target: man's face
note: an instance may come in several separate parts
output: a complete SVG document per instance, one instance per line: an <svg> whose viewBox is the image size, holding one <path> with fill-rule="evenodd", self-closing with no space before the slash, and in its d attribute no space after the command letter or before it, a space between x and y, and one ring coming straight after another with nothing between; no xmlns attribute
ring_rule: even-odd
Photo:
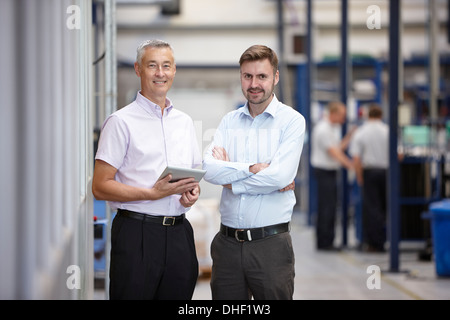
<svg viewBox="0 0 450 320"><path fill-rule="evenodd" d="M176 67L172 51L168 48L147 48L142 57L141 64L135 63L135 69L136 73L141 79L141 89L144 94L151 97L158 96L165 96L172 85L176 71Z"/></svg>
<svg viewBox="0 0 450 320"><path fill-rule="evenodd" d="M261 104L268 100L272 95L275 86L279 80L279 72L277 71L274 76L273 68L267 58L263 60L247 61L242 64L240 69L241 79L241 86L243 94L251 104Z"/></svg>
<svg viewBox="0 0 450 320"><path fill-rule="evenodd" d="M341 106L343 107L340 107L338 112L336 114L336 123L342 124L345 123L346 119L347 112L346 111L345 107Z"/></svg>
<svg viewBox="0 0 450 320"><path fill-rule="evenodd" d="M342 124L346 122L346 108L343 106L341 106L337 112L332 115L332 119L331 120L333 123Z"/></svg>

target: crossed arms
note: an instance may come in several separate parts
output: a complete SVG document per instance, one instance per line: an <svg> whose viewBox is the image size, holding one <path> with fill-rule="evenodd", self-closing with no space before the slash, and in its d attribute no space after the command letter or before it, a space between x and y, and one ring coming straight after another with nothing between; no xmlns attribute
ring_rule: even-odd
<svg viewBox="0 0 450 320"><path fill-rule="evenodd" d="M227 154L225 149L222 147L215 146L212 151L213 156L215 159L229 162L230 160ZM258 164L250 165L249 168L249 172L256 174L261 171L269 167L270 164L266 163L256 163ZM287 191L296 189L295 188L295 180L290 183L290 184L283 188L278 190L281 192ZM226 184L222 186L226 188L232 190L232 187L231 182L230 184Z"/></svg>
<svg viewBox="0 0 450 320"><path fill-rule="evenodd" d="M274 151L269 163L251 163L235 161L231 161L229 154L224 146L229 145L229 141L226 141L227 137L224 121L223 120L216 132L214 139L204 156L203 167L207 172L205 176L205 180L211 183L223 186L232 190L233 194L268 194L272 192L293 190L295 187L294 179L297 174L298 167L303 146L303 142L305 130L305 123L303 117L293 119L284 129L280 136L279 142Z"/></svg>

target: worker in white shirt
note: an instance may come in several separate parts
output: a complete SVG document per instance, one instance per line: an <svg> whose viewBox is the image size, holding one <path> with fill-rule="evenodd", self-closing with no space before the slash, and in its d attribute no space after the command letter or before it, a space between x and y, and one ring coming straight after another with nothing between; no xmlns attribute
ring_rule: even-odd
<svg viewBox="0 0 450 320"><path fill-rule="evenodd" d="M334 245L336 212L338 195L337 183L338 177L338 171L342 166L348 169L352 169L353 165L352 160L344 153L350 140L350 133L341 140L341 125L346 121L346 107L342 102L333 102L328 103L328 114L314 126L311 136L311 164L314 168L314 172L317 183L317 201L318 199L316 226L316 245L318 250L339 250Z"/></svg>
<svg viewBox="0 0 450 320"><path fill-rule="evenodd" d="M386 180L388 164L389 164L388 153L389 127L382 120L382 110L376 103L369 106L368 119L361 127L357 129L352 139L350 146L350 154L354 160L357 182L362 188L363 239L363 245L362 250L370 252L383 252L386 239Z"/></svg>

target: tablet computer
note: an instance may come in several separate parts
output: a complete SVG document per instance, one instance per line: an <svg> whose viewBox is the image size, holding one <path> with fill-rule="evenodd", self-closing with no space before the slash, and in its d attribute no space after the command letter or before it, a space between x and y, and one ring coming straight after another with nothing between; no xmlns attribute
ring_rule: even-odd
<svg viewBox="0 0 450 320"><path fill-rule="evenodd" d="M165 170L163 171L158 180L159 180L170 174L172 175L172 180L171 178L170 182L175 182L182 179L189 178L195 178L195 181L199 182L202 179L206 172L206 170L196 169L187 168L172 166L167 166Z"/></svg>

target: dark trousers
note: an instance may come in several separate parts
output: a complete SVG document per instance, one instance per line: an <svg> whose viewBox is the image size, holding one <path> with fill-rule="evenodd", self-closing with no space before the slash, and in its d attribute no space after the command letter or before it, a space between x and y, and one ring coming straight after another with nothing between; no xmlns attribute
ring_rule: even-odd
<svg viewBox="0 0 450 320"><path fill-rule="evenodd" d="M363 192L362 202L363 224L363 242L377 249L383 249L386 239L386 188L386 178L387 170L383 169L363 169L363 175L364 183L362 188Z"/></svg>
<svg viewBox="0 0 450 320"><path fill-rule="evenodd" d="M110 292L110 299L131 299L135 300L148 299L166 300L171 299L190 300L192 297L198 276L198 264L194 241L193 230L188 220L184 219L183 223L172 226L166 226L150 222L144 222L117 214L114 219L112 227L111 238Z"/></svg>
<svg viewBox="0 0 450 320"><path fill-rule="evenodd" d="M325 249L333 246L335 235L335 224L337 212L337 170L326 170L315 168L314 172L317 183L317 201L318 199L316 226L316 244L318 249Z"/></svg>
<svg viewBox="0 0 450 320"><path fill-rule="evenodd" d="M211 281L212 299L217 300L248 300L253 296L255 300L291 300L293 296L295 269L295 261L291 237L289 231L262 239L253 241L239 242L235 239L219 232L215 237L211 245L211 254L213 261Z"/></svg>

